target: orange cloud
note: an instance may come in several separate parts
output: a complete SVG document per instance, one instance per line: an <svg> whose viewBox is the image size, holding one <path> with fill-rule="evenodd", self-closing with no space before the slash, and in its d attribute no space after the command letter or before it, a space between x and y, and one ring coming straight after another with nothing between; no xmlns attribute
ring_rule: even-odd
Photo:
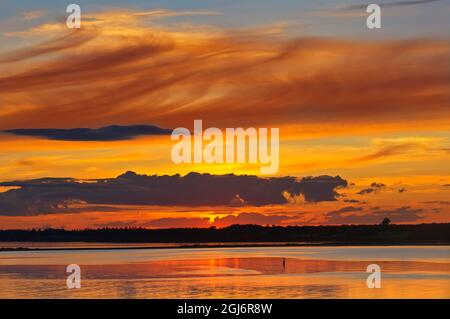
<svg viewBox="0 0 450 319"><path fill-rule="evenodd" d="M33 67L24 71L10 72L0 78L1 106L7 105L11 108L0 117L0 128L101 126L111 124L131 124L147 122L168 127L191 124L194 118L200 118L215 126L231 126L270 125L313 128L325 125L338 129L345 122L363 129L389 125L393 130L406 123L413 128L433 121L436 126L449 126L450 74L449 67L450 43L445 40L428 40L388 41L373 43L322 38L278 39L272 37L268 40L247 35L212 32L192 33L137 23L141 16L134 15L132 21L122 20L119 34L110 31L105 23L85 28L42 44L10 54L0 55L0 61L28 62L29 58L39 56L47 58L34 62ZM124 15L117 12L98 14L102 21Z"/></svg>

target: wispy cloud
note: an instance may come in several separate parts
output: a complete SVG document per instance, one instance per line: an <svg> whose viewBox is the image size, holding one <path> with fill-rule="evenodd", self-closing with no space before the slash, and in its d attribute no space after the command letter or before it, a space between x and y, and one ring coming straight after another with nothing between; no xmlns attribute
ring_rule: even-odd
<svg viewBox="0 0 450 319"><path fill-rule="evenodd" d="M44 55L57 53L68 49L72 49L77 48L90 41L97 35L94 31L89 32L87 31L78 31L76 32L68 33L29 48L20 49L13 52L0 55L0 64L4 63L8 63L21 61L37 57Z"/></svg>
<svg viewBox="0 0 450 319"><path fill-rule="evenodd" d="M382 7L393 7L412 6L419 5L442 1L443 0L413 0L409 1L405 0L407 1L397 1L378 3L376 3ZM342 7L343 10L365 10L370 3L373 3L371 2L366 4L360 5L351 5Z"/></svg>
<svg viewBox="0 0 450 319"><path fill-rule="evenodd" d="M448 65L450 42L443 40L426 40L390 41L373 43L320 38L274 39L222 32L189 32L139 24L143 16L128 17L125 13L108 13L96 15L105 25L87 26L82 31L61 35L54 40L15 52L0 54L1 62L31 63L26 59L37 57L42 58L25 71L9 72L0 79L0 88L3 98L14 112L3 114L0 123L1 128L27 127L37 121L44 127L96 127L109 123L132 124L148 122L168 127L188 125L198 116L215 126L242 125L306 125L343 123L371 127L379 123L398 127L400 122L415 126L432 121L443 126L450 116L447 106L450 96L450 77ZM58 116L41 117L58 109Z"/></svg>
<svg viewBox="0 0 450 319"><path fill-rule="evenodd" d="M32 20L40 18L46 15L46 12L42 10L36 10L32 11L26 11L21 13L21 17L25 20Z"/></svg>
<svg viewBox="0 0 450 319"><path fill-rule="evenodd" d="M221 15L221 13L217 11L199 10L192 10L178 11L165 9L161 8L162 9L158 9L147 11L135 12L131 14L135 16L158 17L167 17L188 16L203 16L201 15L210 16Z"/></svg>
<svg viewBox="0 0 450 319"><path fill-rule="evenodd" d="M426 153L427 148L434 144L441 139L437 138L398 138L396 139L375 139L374 141L375 151L373 151L368 154L357 157L352 159L347 162L349 163L359 163L375 161L382 159L415 153Z"/></svg>
<svg viewBox="0 0 450 319"><path fill-rule="evenodd" d="M341 18L346 19L367 17L367 13L366 10L368 6L374 2L372 1L365 4L342 4L332 7L321 9L314 10L306 13L307 16L315 17L334 18ZM443 1L441 0L413 0L411 1L394 1L390 2L376 3L383 8L391 8L392 10L387 11L382 13L385 15L401 14L393 9L425 4Z"/></svg>

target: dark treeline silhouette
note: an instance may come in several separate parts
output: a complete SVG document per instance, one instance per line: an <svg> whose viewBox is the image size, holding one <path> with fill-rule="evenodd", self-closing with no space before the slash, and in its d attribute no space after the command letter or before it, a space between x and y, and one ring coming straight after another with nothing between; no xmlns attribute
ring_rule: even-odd
<svg viewBox="0 0 450 319"><path fill-rule="evenodd" d="M0 230L0 241L65 242L99 242L122 243L180 243L184 242L195 243L218 242L230 243L237 242L295 242L361 244L400 244L404 243L431 244L450 244L450 223L443 224L393 225L386 224L374 225L311 226L285 226L234 225L224 228L183 228L161 229L129 228L111 228L76 230L53 229L33 230Z"/></svg>

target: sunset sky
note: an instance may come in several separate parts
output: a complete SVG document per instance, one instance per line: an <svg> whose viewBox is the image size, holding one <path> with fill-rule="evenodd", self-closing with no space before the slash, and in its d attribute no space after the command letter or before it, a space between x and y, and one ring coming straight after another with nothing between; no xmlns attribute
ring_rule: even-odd
<svg viewBox="0 0 450 319"><path fill-rule="evenodd" d="M394 223L450 222L450 0L377 2L382 6L382 28L370 30L366 26L365 1L277 1L273 0L129 1L80 1L82 29L71 30L66 27L66 4L62 1L0 1L0 228L64 227L69 228L100 227L223 227L233 224L292 225L373 224L388 216ZM167 132L178 127L193 128L194 119L202 119L204 127L280 128L280 170L273 176L260 176L260 164L174 164L171 159L172 140ZM75 128L86 128L88 133L81 134ZM134 124L143 126L132 131ZM112 125L119 127L99 130ZM61 129L56 131L34 129Z"/></svg>

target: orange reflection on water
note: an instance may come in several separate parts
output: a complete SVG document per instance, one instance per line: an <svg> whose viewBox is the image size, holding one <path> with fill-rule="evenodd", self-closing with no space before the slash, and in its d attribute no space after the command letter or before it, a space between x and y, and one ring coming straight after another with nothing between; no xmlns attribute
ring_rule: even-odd
<svg viewBox="0 0 450 319"><path fill-rule="evenodd" d="M450 298L450 264L419 261L382 261L377 263L382 268L382 289L367 289L366 282L368 261L332 260L302 260L294 258L286 258L283 265L283 258L275 257L245 257L243 258L214 258L194 260L159 260L135 263L96 265L80 265L82 269L82 289L69 290L65 287L63 279L67 276L64 265L0 265L0 297L5 298L131 298Z"/></svg>

